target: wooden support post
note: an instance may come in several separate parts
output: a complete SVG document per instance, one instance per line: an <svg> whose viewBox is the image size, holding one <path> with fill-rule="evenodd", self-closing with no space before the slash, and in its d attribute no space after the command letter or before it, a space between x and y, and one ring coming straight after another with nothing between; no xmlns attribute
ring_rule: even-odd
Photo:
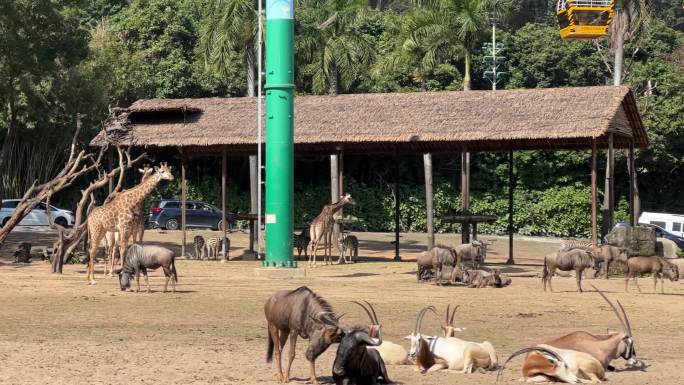
<svg viewBox="0 0 684 385"><path fill-rule="evenodd" d="M462 153L461 166L461 188L462 210L462 215L469 215L469 197L470 189L469 185L470 173L470 154L465 148ZM462 226L462 243L465 244L470 242L470 223L464 223Z"/></svg>
<svg viewBox="0 0 684 385"><path fill-rule="evenodd" d="M433 248L435 243L434 230L434 222L433 199L433 184L432 161L432 157L430 153L423 154L424 165L425 181L426 203L427 233L427 249L429 250Z"/></svg>
<svg viewBox="0 0 684 385"><path fill-rule="evenodd" d="M636 174L635 170L634 149L634 145L633 141L629 144L628 157L629 184L629 209L630 225L635 226L638 220L637 216L636 203L635 205L636 197L636 193L635 189L636 185Z"/></svg>
<svg viewBox="0 0 684 385"><path fill-rule="evenodd" d="M257 190L259 188L258 181L258 164L256 155L249 155L250 179L250 213L256 216L258 203ZM249 252L254 252L254 246L259 224L254 220L249 220Z"/></svg>
<svg viewBox="0 0 684 385"><path fill-rule="evenodd" d="M331 203L335 203L339 201L340 197L340 193L339 188L340 188L339 179L339 158L337 154L332 154L334 155L330 155L330 164L331 186ZM332 248L337 244L337 240L339 239L339 226L336 222L333 226L333 232L331 242L332 244L328 246ZM337 212L334 216L334 219L338 217Z"/></svg>
<svg viewBox="0 0 684 385"><path fill-rule="evenodd" d="M614 222L614 209L615 205L614 198L614 139L613 133L608 133L608 148L606 152L606 170L604 190L603 213L602 211L603 222L601 234L604 236L612 229Z"/></svg>
<svg viewBox="0 0 684 385"><path fill-rule="evenodd" d="M227 237L227 226L228 228L227 219L226 203L227 187L227 152L225 148L223 148L222 153L222 166L221 189L222 216L221 225L221 230L223 234L222 238L224 241ZM228 261L228 257L227 242L223 241L222 246L223 257L222 261Z"/></svg>
<svg viewBox="0 0 684 385"><path fill-rule="evenodd" d="M394 215L395 223L395 254L394 261L401 261L400 252L400 202L399 179L399 157L396 157L395 165L394 170L394 195L395 211Z"/></svg>
<svg viewBox="0 0 684 385"><path fill-rule="evenodd" d="M592 231L592 235L591 237L593 246L596 246L598 240L597 217L597 148L596 139L592 139L592 145L591 168L591 187L592 203L591 201L592 209L591 217Z"/></svg>
<svg viewBox="0 0 684 385"><path fill-rule="evenodd" d="M186 168L186 160L185 156L181 153L181 221L182 235L181 256L186 257L186 209L187 191Z"/></svg>
<svg viewBox="0 0 684 385"><path fill-rule="evenodd" d="M509 252L508 259L506 263L511 265L515 263L514 258L513 242L514 224L513 219L514 207L513 197L514 199L514 180L513 157L513 149L509 150L508 163L508 220Z"/></svg>
<svg viewBox="0 0 684 385"><path fill-rule="evenodd" d="M339 152L339 158L338 171L339 195L341 196L345 193L344 184L344 156L343 152ZM338 216L342 218L344 217L344 206L338 212ZM338 230L343 232L344 226L339 224Z"/></svg>

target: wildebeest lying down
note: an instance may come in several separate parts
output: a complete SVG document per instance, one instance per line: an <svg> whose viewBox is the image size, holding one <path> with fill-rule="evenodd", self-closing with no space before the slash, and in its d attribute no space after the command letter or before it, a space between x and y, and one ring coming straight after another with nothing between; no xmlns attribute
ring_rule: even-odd
<svg viewBox="0 0 684 385"><path fill-rule="evenodd" d="M330 304L307 287L303 286L293 290L282 290L277 292L267 300L264 306L264 310L268 326L268 341L267 362L271 362L274 352L276 360L277 370L276 377L279 382L289 382L290 370L295 355L296 341L298 336L309 340L309 345L305 354L306 358L310 363L311 373L311 381L314 385L318 384L315 369L315 360L321 354L332 344L340 342L344 334L338 324L339 318ZM282 372L281 357L284 345L289 336L290 339L289 358L285 377Z"/></svg>
<svg viewBox="0 0 684 385"><path fill-rule="evenodd" d="M150 245L143 246L138 244L134 244L128 248L123 269L116 269L114 273L118 273L121 290L126 290L130 288L133 276L135 276L137 287L136 292L139 292L140 288L139 278L141 271L144 276L145 282L147 286L147 291L151 292L147 273L147 269L154 270L162 266L166 279L163 292L167 291L169 279L172 279L172 289L174 293L177 280L177 274L175 266L175 256L173 252L167 248Z"/></svg>
<svg viewBox="0 0 684 385"><path fill-rule="evenodd" d="M344 329L344 336L341 341L337 351L333 366L333 379L336 385L372 385L380 383L391 383L384 362L378 351L374 349L367 349L366 346L379 346L382 342L380 339L372 338L363 328L355 327Z"/></svg>

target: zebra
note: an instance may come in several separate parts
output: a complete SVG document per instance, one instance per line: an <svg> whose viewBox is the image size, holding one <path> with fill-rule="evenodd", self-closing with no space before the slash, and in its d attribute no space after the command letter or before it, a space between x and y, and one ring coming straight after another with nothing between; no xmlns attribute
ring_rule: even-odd
<svg viewBox="0 0 684 385"><path fill-rule="evenodd" d="M221 245L221 241L222 237L218 236L214 236L207 239L205 244L206 254L207 259L214 259L214 260L218 259L219 253L219 248ZM226 251L226 255L224 255L224 260L228 260L228 257L230 245L230 241L227 237L223 238L225 243Z"/></svg>
<svg viewBox="0 0 684 385"><path fill-rule="evenodd" d="M338 245L340 252L340 257L338 260L338 264L343 263L356 263L358 260L358 240L356 236L352 235L347 232L342 232L338 240ZM349 254L350 256L348 262L346 259L346 251L349 250Z"/></svg>
<svg viewBox="0 0 684 385"><path fill-rule="evenodd" d="M305 259L308 259L308 253L307 249L311 239L309 235L309 226L305 227L300 234L293 233L293 245L296 249L297 247L298 255L297 259L301 259L302 250L304 251Z"/></svg>
<svg viewBox="0 0 684 385"><path fill-rule="evenodd" d="M200 235L196 235L193 240L193 244L195 252L194 257L194 258L199 260L204 259L205 255L206 257L205 250L206 252L205 245L206 243L204 238Z"/></svg>
<svg viewBox="0 0 684 385"><path fill-rule="evenodd" d="M581 241L573 239L562 239L561 244L559 250L561 252L565 252L574 249L579 249L592 252L593 248L593 244L591 242Z"/></svg>

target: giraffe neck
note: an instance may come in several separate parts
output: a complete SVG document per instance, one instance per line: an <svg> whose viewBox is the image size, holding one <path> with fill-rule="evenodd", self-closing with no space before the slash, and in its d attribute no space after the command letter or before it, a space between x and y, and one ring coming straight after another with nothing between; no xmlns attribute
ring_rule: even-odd
<svg viewBox="0 0 684 385"><path fill-rule="evenodd" d="M156 188L157 184L161 181L161 178L156 174L148 178L147 178L138 185L131 189L125 192L133 196L133 206L140 205L152 191Z"/></svg>
<svg viewBox="0 0 684 385"><path fill-rule="evenodd" d="M331 215L334 214L342 208L346 203L346 201L339 201L333 204L330 204L329 209L330 209L330 213Z"/></svg>

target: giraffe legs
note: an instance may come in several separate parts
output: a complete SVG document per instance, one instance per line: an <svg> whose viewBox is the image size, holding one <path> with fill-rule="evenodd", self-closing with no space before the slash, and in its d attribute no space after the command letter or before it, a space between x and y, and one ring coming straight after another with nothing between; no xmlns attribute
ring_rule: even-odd
<svg viewBox="0 0 684 385"><path fill-rule="evenodd" d="M125 260L125 256L128 244L128 240L130 236L130 228L121 228L119 234L120 234L119 243L119 256L121 261L121 265L120 263L122 269L124 268Z"/></svg>
<svg viewBox="0 0 684 385"><path fill-rule="evenodd" d="M103 235L101 230L97 229L89 229L90 238L89 249L89 259L86 279L88 280L91 285L95 284L95 259L97 252L98 246L101 240Z"/></svg>

